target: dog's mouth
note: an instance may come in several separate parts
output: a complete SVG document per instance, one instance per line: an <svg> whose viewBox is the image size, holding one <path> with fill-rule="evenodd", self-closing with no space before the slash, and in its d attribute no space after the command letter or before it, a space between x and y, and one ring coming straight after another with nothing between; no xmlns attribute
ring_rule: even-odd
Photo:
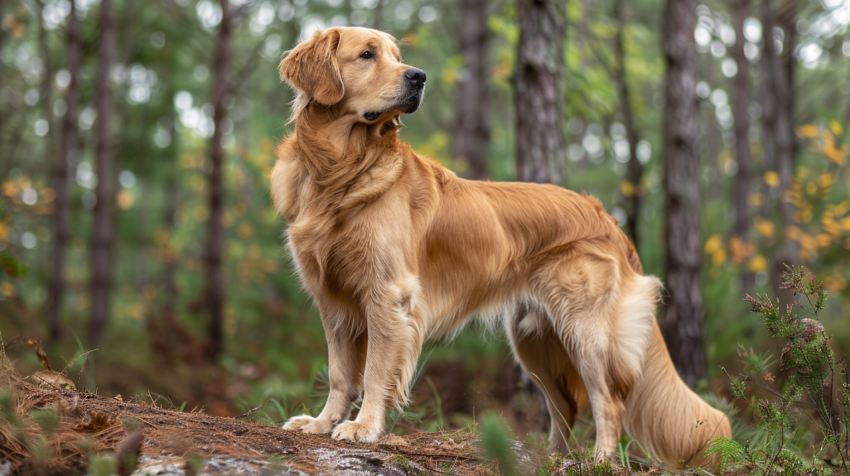
<svg viewBox="0 0 850 476"><path fill-rule="evenodd" d="M402 109L402 113L407 114L411 114L418 110L421 104L424 94L424 87L419 87L417 88L411 88L406 91L404 95L391 106L381 111L370 111L363 114L364 119L368 121L373 121L377 119L386 112Z"/></svg>

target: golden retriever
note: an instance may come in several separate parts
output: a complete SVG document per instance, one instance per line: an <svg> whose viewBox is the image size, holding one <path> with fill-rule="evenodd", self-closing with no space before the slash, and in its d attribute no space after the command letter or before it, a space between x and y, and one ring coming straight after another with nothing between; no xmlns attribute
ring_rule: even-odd
<svg viewBox="0 0 850 476"><path fill-rule="evenodd" d="M464 181L434 161L418 154L399 138L400 115L416 111L422 101L426 74L403 63L394 38L382 32L363 28L329 28L298 44L280 64L280 76L298 92L292 108L293 132L279 144L271 179L271 193L276 211L288 221L288 244L299 276L320 310L328 344L330 390L326 405L318 417L300 416L290 419L283 428L318 434L332 433L334 439L374 443L384 434L386 409L404 407L424 341L456 333L472 315L503 327L519 362L543 390L551 419L550 451L566 451L566 440L579 412L590 403L596 427L596 457L613 457L623 429L656 459L678 466L705 464L704 452L711 437L732 435L726 416L703 401L680 380L673 366L655 319L660 283L655 277L644 276L634 247L596 199L552 185ZM348 421L353 402L362 395L363 402L355 420Z"/></svg>

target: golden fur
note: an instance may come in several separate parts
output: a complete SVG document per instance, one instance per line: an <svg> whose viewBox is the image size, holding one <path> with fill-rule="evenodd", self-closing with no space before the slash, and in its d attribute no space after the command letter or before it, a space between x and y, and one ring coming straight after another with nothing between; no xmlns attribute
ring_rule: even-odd
<svg viewBox="0 0 850 476"><path fill-rule="evenodd" d="M404 406L424 341L456 332L473 314L503 325L518 360L544 390L551 417L550 450L561 450L579 411L590 403L597 429L597 457L613 456L623 429L638 441L653 457L677 466L711 464L702 457L710 438L732 435L727 417L704 402L684 384L675 372L654 316L661 282L643 274L635 248L597 200L553 185L467 181L417 153L398 138L398 119L408 106L395 106L405 91L403 73L411 67L402 64L393 38L381 32L360 28L330 28L299 44L280 64L281 77L298 91L293 107L294 132L279 144L270 185L275 208L288 222L288 244L298 273L320 310L328 342L330 391L326 405L318 417L300 416L287 421L285 429L331 434L337 439L372 443L383 435L385 410ZM364 401L355 421L347 421L353 401L362 395ZM380 113L376 119L367 120L369 110ZM368 48L373 58L360 57Z"/></svg>

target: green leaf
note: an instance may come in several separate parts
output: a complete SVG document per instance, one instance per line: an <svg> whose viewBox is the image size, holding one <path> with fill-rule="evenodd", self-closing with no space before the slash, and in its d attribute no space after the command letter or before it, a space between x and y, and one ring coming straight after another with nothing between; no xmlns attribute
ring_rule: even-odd
<svg viewBox="0 0 850 476"><path fill-rule="evenodd" d="M719 473L724 473L729 463L750 462L749 458L744 447L736 441L723 437L719 437L711 440L711 445L706 451L704 455L707 458L716 453L720 453L720 458Z"/></svg>

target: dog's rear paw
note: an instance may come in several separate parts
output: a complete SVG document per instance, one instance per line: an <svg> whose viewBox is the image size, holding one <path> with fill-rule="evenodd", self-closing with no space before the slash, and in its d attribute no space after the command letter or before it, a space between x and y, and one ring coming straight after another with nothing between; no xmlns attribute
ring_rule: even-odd
<svg viewBox="0 0 850 476"><path fill-rule="evenodd" d="M290 418L284 425L282 429L292 431L299 431L312 434L325 434L330 433L333 428L333 422L325 419L319 419L306 415Z"/></svg>
<svg viewBox="0 0 850 476"><path fill-rule="evenodd" d="M339 424L333 431L332 436L335 440L340 440L365 443L374 443L382 436L383 432L379 426L369 425L355 421L348 421Z"/></svg>

